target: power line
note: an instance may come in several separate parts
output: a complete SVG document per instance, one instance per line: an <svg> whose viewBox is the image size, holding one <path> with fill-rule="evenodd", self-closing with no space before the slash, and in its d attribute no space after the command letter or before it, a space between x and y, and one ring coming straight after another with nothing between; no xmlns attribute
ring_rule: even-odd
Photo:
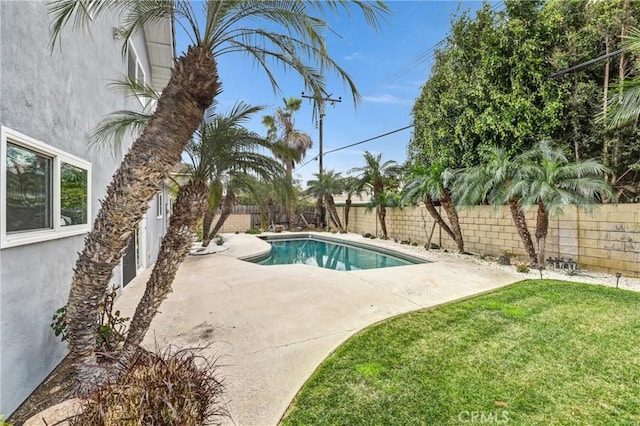
<svg viewBox="0 0 640 426"><path fill-rule="evenodd" d="M368 142L405 130L415 126L415 124L410 124L410 125L388 132L354 143L337 148L324 152L324 155L345 149L362 144ZM295 170L298 170L310 163L318 159L318 156L315 156L300 166Z"/></svg>
<svg viewBox="0 0 640 426"><path fill-rule="evenodd" d="M376 85L372 91L389 84L398 79L419 66L433 59L436 50L446 42L446 38L439 41L432 46L421 53L408 63L392 74L380 83ZM502 2L498 2L490 7L490 11L496 13L504 10L504 5Z"/></svg>
<svg viewBox="0 0 640 426"><path fill-rule="evenodd" d="M579 64L559 71L550 75L549 78L555 78L574 71L581 69L598 62L602 60L607 59L611 57L616 56L630 49L628 48L622 48L604 55L598 57Z"/></svg>

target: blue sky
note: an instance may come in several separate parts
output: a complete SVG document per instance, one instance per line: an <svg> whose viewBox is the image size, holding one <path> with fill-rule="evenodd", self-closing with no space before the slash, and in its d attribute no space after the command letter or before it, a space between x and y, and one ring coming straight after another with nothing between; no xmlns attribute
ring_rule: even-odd
<svg viewBox="0 0 640 426"><path fill-rule="evenodd" d="M474 12L483 4L479 1L387 1L392 11L378 33L367 26L363 18L359 14L331 16L327 19L333 31L326 34L328 52L350 74L363 98L356 108L352 101L351 94L341 81L333 76L327 76L327 87L333 98L342 97L343 102L327 107L324 123L324 152L395 130L411 124L411 108L428 76L432 63L432 48L446 37L452 17L459 11L468 10ZM240 54L227 54L218 59L219 72L224 91L218 98L219 108L225 112L238 100L266 107L265 113L258 116L246 126L262 135L267 133L260 119L265 114L271 114L281 105L283 97L299 97L304 88L299 78L291 73L275 72L283 93L274 93L265 74L253 64L252 60ZM383 161L394 160L402 164L406 159L406 148L411 136L411 128L383 138L323 156L325 170L335 170L345 174L349 169L363 165L363 152L383 153ZM306 100L295 118L296 127L312 136L314 145L293 173L303 184L318 172L318 162L312 159L318 155L318 129L312 118L312 105ZM187 42L178 32L176 39L178 55L186 49Z"/></svg>

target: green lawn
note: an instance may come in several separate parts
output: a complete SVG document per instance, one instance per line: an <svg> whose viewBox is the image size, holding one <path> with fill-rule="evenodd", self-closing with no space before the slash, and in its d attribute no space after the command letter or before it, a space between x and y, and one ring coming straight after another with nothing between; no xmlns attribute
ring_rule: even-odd
<svg viewBox="0 0 640 426"><path fill-rule="evenodd" d="M597 286L548 280L531 280L485 295L433 309L404 315L373 326L348 341L323 363L299 393L284 420L283 424L382 425L512 424L523 425L638 425L640 421L640 293Z"/></svg>

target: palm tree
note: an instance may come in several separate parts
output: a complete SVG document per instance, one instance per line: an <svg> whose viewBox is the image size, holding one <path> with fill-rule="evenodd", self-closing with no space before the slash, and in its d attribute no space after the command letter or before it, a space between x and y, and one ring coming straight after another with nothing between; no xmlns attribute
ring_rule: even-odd
<svg viewBox="0 0 640 426"><path fill-rule="evenodd" d="M306 193L319 199L323 199L329 213L329 217L331 221L341 233L345 232L342 226L336 207L333 195L340 194L342 193L344 188L342 183L341 174L331 170L325 172L322 174L314 174L317 179L307 181L307 188Z"/></svg>
<svg viewBox="0 0 640 426"><path fill-rule="evenodd" d="M561 215L565 206L571 204L590 210L606 196L615 201L615 196L612 186L603 178L608 169L596 160L570 161L561 149L553 147L549 141L541 141L535 148L523 154L523 161L518 180L514 181L510 193L520 196L522 206L526 208L537 205L537 214L535 236L537 241L538 265L544 265L545 259L545 249L549 218Z"/></svg>
<svg viewBox="0 0 640 426"><path fill-rule="evenodd" d="M423 201L427 210L439 226L455 241L459 251L464 254L464 243L457 212L451 194L451 189L457 173L439 163L433 163L427 167L419 166L414 167L410 173L411 177L403 192L403 200L414 204ZM448 216L450 227L443 219L435 207L434 200L438 200Z"/></svg>
<svg viewBox="0 0 640 426"><path fill-rule="evenodd" d="M268 138L278 144L294 150L298 154L297 159L290 156L285 156L277 155L277 158L281 159L286 168L289 179L293 182L293 169L296 163L305 157L307 151L312 147L312 140L309 135L295 128L294 115L300 109L302 101L300 98L283 99L284 104L284 108L277 108L275 115L267 115L263 117L263 123L268 129ZM294 198L288 205L287 212L290 228L293 229L298 226L298 219L295 213L297 201Z"/></svg>
<svg viewBox="0 0 640 426"><path fill-rule="evenodd" d="M538 262L535 248L528 228L522 206L520 194L511 191L512 185L520 179L519 173L522 161L520 157L513 157L503 148L493 147L482 154L480 164L467 170L456 180L453 191L454 197L460 205L476 205L486 202L497 208L508 204L514 224L517 230L529 259L530 266L536 266Z"/></svg>
<svg viewBox="0 0 640 426"><path fill-rule="evenodd" d="M255 151L259 147L271 148L271 144L263 138L243 128L241 124L262 109L237 102L228 114L218 115L210 115L210 121L202 124L187 148L192 163L181 174L183 178L187 178L187 182L181 185L167 233L163 239L155 266L146 285L146 290L131 321L124 346L124 354L134 351L142 341L163 300L168 296L174 278L178 268L191 247L194 231L210 205L210 199L224 173L240 182L249 173L267 181L273 181L275 176L284 175L284 169L276 160ZM227 188L226 200L234 200L235 196L231 188ZM232 208L227 207L221 218L227 218ZM214 194L215 199L220 199L219 194ZM214 229L213 233L217 232L219 227Z"/></svg>
<svg viewBox="0 0 640 426"><path fill-rule="evenodd" d="M365 166L351 169L350 172L357 172L361 173L360 179L363 184L367 183L371 185L372 189L372 195L371 200L376 209L377 214L383 234L383 239L388 239L386 224L385 220L386 214L386 203L389 197L385 191L393 181L399 177L402 169L395 161L391 160L382 163L382 154L374 155L368 151L365 151L364 156L365 162Z"/></svg>
<svg viewBox="0 0 640 426"><path fill-rule="evenodd" d="M344 178L343 179L343 186L346 197L344 211L344 228L345 232L348 232L349 219L349 215L352 203L352 196L360 196L363 190L361 180L355 177L349 176Z"/></svg>
<svg viewBox="0 0 640 426"><path fill-rule="evenodd" d="M350 87L355 101L358 95L354 84L344 70L328 56L322 32L328 24L311 14L327 9L332 13L355 4L362 10L368 23L376 27L378 17L388 9L382 2L248 1L214 1L203 3L205 20L201 20L188 0L154 1L56 0L49 5L52 18L52 49L56 44L70 19L76 27L87 26L105 11L117 11L124 21L121 33L124 49L132 37L140 34L146 24L173 18L182 26L189 29L193 44L175 62L171 77L158 100L156 110L140 136L135 140L114 176L75 267L68 304L67 316L69 323L69 349L76 362L79 384L88 385L99 373L95 357L96 331L93 322L99 303L109 284L112 272L120 261L129 237L144 214L159 185L179 160L183 150L202 120L205 110L212 102L219 87L216 58L221 54L239 52L249 54L266 73L275 89L278 85L269 68L272 60L299 74L308 90L318 97L320 108L324 86L323 73L327 70L335 71Z"/></svg>

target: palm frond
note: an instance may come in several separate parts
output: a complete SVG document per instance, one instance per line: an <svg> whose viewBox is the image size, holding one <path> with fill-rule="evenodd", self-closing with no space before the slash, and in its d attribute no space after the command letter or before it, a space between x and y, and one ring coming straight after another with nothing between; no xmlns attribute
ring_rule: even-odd
<svg viewBox="0 0 640 426"><path fill-rule="evenodd" d="M138 137L150 119L150 115L146 113L127 110L122 110L111 113L98 124L91 134L90 138L90 142L93 148L97 150L104 150L110 147L114 158L119 156L122 152L123 148L123 142L126 136Z"/></svg>
<svg viewBox="0 0 640 426"><path fill-rule="evenodd" d="M50 48L52 51L61 40L62 31L66 26L70 20L73 20L73 30L78 30L83 29L88 30L93 19L101 15L108 10L124 10L131 5L131 0L114 0L110 1L96 0L57 0L48 2L48 13L51 19L51 37L49 43Z"/></svg>

